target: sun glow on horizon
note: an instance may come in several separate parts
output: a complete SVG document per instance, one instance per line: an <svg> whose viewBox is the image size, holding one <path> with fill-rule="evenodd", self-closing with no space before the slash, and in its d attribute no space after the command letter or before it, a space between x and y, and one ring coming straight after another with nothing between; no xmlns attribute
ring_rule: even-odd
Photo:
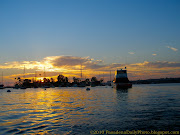
<svg viewBox="0 0 180 135"><path fill-rule="evenodd" d="M55 56L50 57L50 56L45 58L41 61L36 61L8 62L4 65L0 65L0 67L4 73L4 82L13 82L14 84L15 78L21 77L21 79L25 79L24 78L32 80L32 81L45 78L49 79L54 78L52 79L57 80L57 76L61 74L62 75L69 78L72 82L72 77L80 78L84 79L89 78L89 79L95 76L99 79L103 78L106 81L110 80L110 75L112 80L113 79L115 70L124 68L125 66L127 67L129 80L133 80L153 78L172 77L179 77L180 75L180 63L178 62L157 61L153 62L145 61L141 63L137 63L127 64L118 63L106 64L100 60L96 60L88 58L76 57L70 56L72 57L64 56L59 56L55 57Z"/></svg>

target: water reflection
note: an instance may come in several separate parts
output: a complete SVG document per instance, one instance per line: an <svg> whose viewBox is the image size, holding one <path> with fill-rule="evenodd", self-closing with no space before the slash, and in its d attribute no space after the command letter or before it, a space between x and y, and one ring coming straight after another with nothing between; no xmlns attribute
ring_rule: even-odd
<svg viewBox="0 0 180 135"><path fill-rule="evenodd" d="M11 100L6 100L9 101L4 104L2 104L3 111L3 113L1 108L0 118L2 121L1 128L10 126L11 128L7 128L5 133L11 133L15 132L20 133L25 133L29 131L30 130L36 130L36 132L39 132L44 133L44 129L48 128L51 125L63 125L65 131L66 130L70 130L69 128L71 124L82 121L81 117L84 113L88 113L84 106L86 98L83 94L85 94L83 92L71 89L67 90L51 89L49 89L45 91L42 89L36 89L36 91L32 89L27 90L23 91L17 91L19 92L17 95L15 91L12 95L9 95ZM57 126L53 127L56 128ZM12 129L10 129L13 128L13 132Z"/></svg>
<svg viewBox="0 0 180 135"><path fill-rule="evenodd" d="M143 85L139 86L135 86L130 89L113 89L110 87L96 87L87 92L85 88L62 88L46 89L46 90L38 88L39 89L14 90L10 93L0 91L0 134L36 134L34 133L43 134L89 134L91 130L124 130L133 130L141 128L145 130L149 125L154 129L158 128L163 129L162 125L166 126L173 125L174 129L178 128L179 113L179 105L180 101L179 88L171 87L165 89L165 87L158 87L154 88L154 86L145 87ZM168 120L168 124L164 124ZM176 125L172 123L176 121Z"/></svg>
<svg viewBox="0 0 180 135"><path fill-rule="evenodd" d="M115 91L117 96L117 100L120 102L123 101L123 102L128 100L128 88L119 88L117 89L117 88L113 90Z"/></svg>
<svg viewBox="0 0 180 135"><path fill-rule="evenodd" d="M131 89L129 88L116 88L116 90L122 93L128 93L128 89Z"/></svg>

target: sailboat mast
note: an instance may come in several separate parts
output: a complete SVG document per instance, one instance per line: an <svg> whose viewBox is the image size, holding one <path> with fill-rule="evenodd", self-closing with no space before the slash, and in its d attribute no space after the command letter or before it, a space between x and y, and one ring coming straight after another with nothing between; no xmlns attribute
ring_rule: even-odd
<svg viewBox="0 0 180 135"><path fill-rule="evenodd" d="M110 82L111 80L111 69L110 71Z"/></svg>
<svg viewBox="0 0 180 135"><path fill-rule="evenodd" d="M2 85L3 83L3 71L2 73Z"/></svg>
<svg viewBox="0 0 180 135"><path fill-rule="evenodd" d="M24 66L24 80L25 78L25 64Z"/></svg>
<svg viewBox="0 0 180 135"><path fill-rule="evenodd" d="M82 79L82 62L81 64L81 81Z"/></svg>
<svg viewBox="0 0 180 135"><path fill-rule="evenodd" d="M35 72L35 83L36 81L36 70Z"/></svg>
<svg viewBox="0 0 180 135"><path fill-rule="evenodd" d="M45 66L44 68L44 79L45 77Z"/></svg>

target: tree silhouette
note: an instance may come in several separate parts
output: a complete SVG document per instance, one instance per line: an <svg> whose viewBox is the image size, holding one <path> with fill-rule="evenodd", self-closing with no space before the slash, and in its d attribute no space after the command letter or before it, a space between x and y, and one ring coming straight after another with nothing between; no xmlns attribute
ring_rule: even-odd
<svg viewBox="0 0 180 135"><path fill-rule="evenodd" d="M92 77L91 80L91 82L97 82L98 81L96 77Z"/></svg>
<svg viewBox="0 0 180 135"><path fill-rule="evenodd" d="M80 81L80 79L75 77L73 77L73 82L75 83L79 83Z"/></svg>
<svg viewBox="0 0 180 135"><path fill-rule="evenodd" d="M58 82L65 82L65 77L63 75L59 75L57 78Z"/></svg>

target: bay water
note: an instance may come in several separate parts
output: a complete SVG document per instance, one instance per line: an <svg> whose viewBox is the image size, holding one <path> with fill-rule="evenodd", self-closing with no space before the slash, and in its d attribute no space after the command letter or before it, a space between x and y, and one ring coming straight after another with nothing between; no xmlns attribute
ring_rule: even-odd
<svg viewBox="0 0 180 135"><path fill-rule="evenodd" d="M180 131L180 84L176 83L172 84L153 84L133 85L133 87L129 89L117 90L109 86L90 87L90 91L87 91L85 86L84 88L74 87L48 88L47 89L41 88L14 89L10 88L2 89L0 91L0 134L4 135L9 134L9 135L16 134L48 134L71 135L102 134L112 134L119 131L131 131L135 130L148 131ZM7 92L7 90L11 90L11 92Z"/></svg>

